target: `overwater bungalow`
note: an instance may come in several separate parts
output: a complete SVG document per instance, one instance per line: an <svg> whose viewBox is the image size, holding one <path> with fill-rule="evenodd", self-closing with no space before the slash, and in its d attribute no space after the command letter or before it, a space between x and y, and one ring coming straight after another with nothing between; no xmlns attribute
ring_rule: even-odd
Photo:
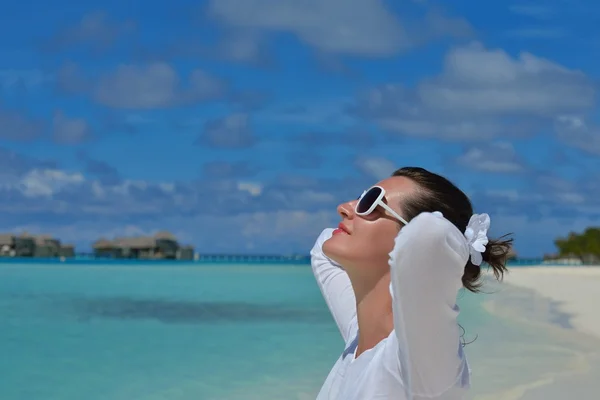
<svg viewBox="0 0 600 400"><path fill-rule="evenodd" d="M14 247L14 236L11 234L0 234L0 256L10 256L11 251L13 251Z"/></svg>
<svg viewBox="0 0 600 400"><path fill-rule="evenodd" d="M50 235L31 235L25 232L18 235L10 233L4 234L0 234L0 257L30 257L43 258L66 257L75 257L74 245L62 245L59 239L55 238Z"/></svg>
<svg viewBox="0 0 600 400"><path fill-rule="evenodd" d="M106 258L121 258L120 249L115 242L102 238L94 242L92 246L94 253L95 257Z"/></svg>
<svg viewBox="0 0 600 400"><path fill-rule="evenodd" d="M184 260L191 260L195 259L195 254L194 247L192 246L187 245L179 248L177 254L177 259Z"/></svg>
<svg viewBox="0 0 600 400"><path fill-rule="evenodd" d="M35 244L34 257L41 258L45 258L60 257L60 249L61 245L59 240L49 235L44 234L42 235L38 235L34 237Z"/></svg>
<svg viewBox="0 0 600 400"><path fill-rule="evenodd" d="M61 257L68 258L75 257L75 245L71 244L62 244L59 250L59 256Z"/></svg>
<svg viewBox="0 0 600 400"><path fill-rule="evenodd" d="M36 241L34 236L27 233L28 232L24 232L18 236L15 236L15 243L14 247L15 251L15 256L20 257L34 257L35 255Z"/></svg>
<svg viewBox="0 0 600 400"><path fill-rule="evenodd" d="M130 237L122 237L111 240L103 238L95 242L92 246L96 257L105 258L147 259L167 259L192 260L194 256L194 249L190 246L181 246L174 235L169 232L161 231L152 236Z"/></svg>

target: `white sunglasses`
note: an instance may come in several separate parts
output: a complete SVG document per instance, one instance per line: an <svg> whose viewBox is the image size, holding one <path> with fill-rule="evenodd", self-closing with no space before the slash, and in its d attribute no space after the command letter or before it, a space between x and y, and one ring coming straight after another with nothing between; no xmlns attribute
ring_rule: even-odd
<svg viewBox="0 0 600 400"><path fill-rule="evenodd" d="M367 216L375 210L377 206L380 206L405 225L409 223L403 218L383 201L385 194L385 189L379 186L374 186L363 192L355 206L355 213L360 216Z"/></svg>

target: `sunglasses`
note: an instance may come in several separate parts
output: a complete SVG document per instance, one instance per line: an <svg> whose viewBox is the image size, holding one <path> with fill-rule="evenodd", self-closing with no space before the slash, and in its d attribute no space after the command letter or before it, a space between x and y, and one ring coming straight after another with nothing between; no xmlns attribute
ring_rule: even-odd
<svg viewBox="0 0 600 400"><path fill-rule="evenodd" d="M386 192L381 186L374 186L363 192L355 206L355 213L360 216L366 216L373 212L378 206L380 206L405 225L409 223L403 218L383 201Z"/></svg>

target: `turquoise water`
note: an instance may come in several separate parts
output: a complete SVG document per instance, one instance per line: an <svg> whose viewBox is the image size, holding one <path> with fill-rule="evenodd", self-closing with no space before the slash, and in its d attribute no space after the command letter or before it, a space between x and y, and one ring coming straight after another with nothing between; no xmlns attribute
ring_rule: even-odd
<svg viewBox="0 0 600 400"><path fill-rule="evenodd" d="M167 399L171 400L248 399L313 399L335 360L343 349L343 344L321 296L308 266L209 265L185 266L168 265L21 265L1 264L0 272L0 400L76 400ZM474 393L492 393L548 373L548 360L535 351L535 344L565 343L548 337L546 326L529 325L492 316L481 307L486 295L464 295L460 300L462 324L466 330L465 340L478 339L467 347L474 373ZM526 373L515 374L514 357ZM560 353L557 362L563 364L570 359ZM523 348L528 350L531 360L524 357Z"/></svg>
<svg viewBox="0 0 600 400"><path fill-rule="evenodd" d="M342 345L308 268L267 266L235 267L220 266L184 267L167 266L137 267L18 266L2 265L0 271L0 400L67 399L191 399L260 398L261 393L243 392L258 387L274 399L289 396L289 383L293 382L297 394L314 394Z"/></svg>

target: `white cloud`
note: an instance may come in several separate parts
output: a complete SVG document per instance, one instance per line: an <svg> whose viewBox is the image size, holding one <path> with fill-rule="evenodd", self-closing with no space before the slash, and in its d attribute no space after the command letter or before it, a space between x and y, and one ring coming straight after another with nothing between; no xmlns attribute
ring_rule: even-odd
<svg viewBox="0 0 600 400"><path fill-rule="evenodd" d="M390 176L397 168L395 164L391 161L387 159L379 157L360 157L356 160L356 164L359 169L360 170L372 178L377 180L381 180L386 178Z"/></svg>
<svg viewBox="0 0 600 400"><path fill-rule="evenodd" d="M335 225L338 218L334 209L338 203L356 197L354 191L364 183L362 178L319 180L286 176L270 182L247 180L218 180L183 182L155 182L124 180L109 183L94 179L81 173L46 167L4 152L13 168L8 174L0 174L0 210L3 214L2 230L24 230L55 234L65 241L73 241L84 248L92 241L102 236L146 234L159 229L169 229L184 241L198 244L203 251L230 251L234 248L252 248L258 251L288 252L309 250L321 229ZM478 190L473 193L474 203L484 211L503 216L520 216L531 225L540 226L535 217L587 220L600 215L597 199L600 194L600 186L596 177L590 176L579 182L570 182L555 176L545 176L532 183L528 190ZM378 178L388 176L395 168L387 159L366 158L360 160L366 172ZM524 223L518 226L503 226L499 233L528 231ZM546 242L551 244L552 236L563 231L557 222L551 232L544 232ZM512 152L511 148L500 143L495 145L497 151ZM494 229L498 228L497 219L493 218ZM505 165L495 169L508 169Z"/></svg>
<svg viewBox="0 0 600 400"><path fill-rule="evenodd" d="M224 83L201 70L195 70L190 74L187 84L182 84L181 80L176 71L168 64L161 62L157 62L145 66L131 65L120 65L112 74L101 76L93 91L93 97L99 103L113 108L146 109L163 108L214 99L222 95L225 89Z"/></svg>
<svg viewBox="0 0 600 400"><path fill-rule="evenodd" d="M202 144L211 146L225 148L243 148L252 146L257 141L252 128L250 115L246 113L234 113L223 117L213 119L205 122L202 132L197 139L196 144Z"/></svg>
<svg viewBox="0 0 600 400"><path fill-rule="evenodd" d="M313 127L320 130L323 129L323 125L328 125L346 128L351 128L355 123L355 119L348 115L346 111L347 106L351 103L352 97L341 97L327 98L310 98L295 102L288 103L283 99L279 102L277 108L266 108L255 113L257 122L272 124L287 124L295 126L300 126Z"/></svg>
<svg viewBox="0 0 600 400"><path fill-rule="evenodd" d="M75 242L80 250L87 249L92 241L102 237L145 235L164 229L171 231L183 242L199 244L202 251L231 251L235 248L255 248L263 252L281 253L308 250L322 228L335 225L336 215L333 195L299 185L271 188L268 197L264 192L264 184L251 182L237 182L232 187L224 182L199 186L193 183L152 183L141 181L126 181L111 185L87 178L81 173L50 169L33 169L21 175L17 181L0 178L0 210L8 217L1 221L0 231L50 233L65 242ZM39 214L44 214L44 222L40 223Z"/></svg>
<svg viewBox="0 0 600 400"><path fill-rule="evenodd" d="M115 43L119 37L134 30L135 24L130 21L118 22L109 19L107 13L100 11L96 11L84 15L77 23L59 31L48 39L45 44L46 48L53 51L60 51L65 50L73 46L85 44L97 50L104 50Z"/></svg>
<svg viewBox="0 0 600 400"><path fill-rule="evenodd" d="M272 32L284 32L293 34L303 42L324 53L369 56L388 56L410 48L419 43L425 38L452 35L463 36L471 31L465 20L446 17L439 13L431 13L418 27L417 32L408 31L382 0L211 0L208 10L208 15L231 28ZM248 49L247 43L243 49Z"/></svg>
<svg viewBox="0 0 600 400"><path fill-rule="evenodd" d="M578 180L570 181L553 174L537 175L529 181L525 190L512 189L494 190L483 190L476 194L474 198L477 202L490 206L507 214L522 215L532 218L536 215L545 218L555 217L560 218L573 218L578 217L585 218L600 217L600 204L597 200L600 195L600 185L598 185L598 175L587 175Z"/></svg>
<svg viewBox="0 0 600 400"><path fill-rule="evenodd" d="M522 171L524 167L515 150L513 145L508 142L495 142L487 145L471 146L464 154L458 158L457 162L470 170L475 170L487 172L513 173Z"/></svg>
<svg viewBox="0 0 600 400"><path fill-rule="evenodd" d="M35 169L25 175L18 184L18 190L22 192L26 197L49 197L69 186L76 185L81 185L85 180L84 176L79 173L70 173L59 170L47 169L43 170Z"/></svg>
<svg viewBox="0 0 600 400"><path fill-rule="evenodd" d="M90 138L93 134L92 129L84 119L80 118L69 118L61 111L55 112L53 120L54 140L59 143L66 144L77 144Z"/></svg>
<svg viewBox="0 0 600 400"><path fill-rule="evenodd" d="M514 58L504 51L498 49L488 50L479 43L473 43L467 46L453 48L446 56L443 73L433 78L424 80L414 89L407 89L398 84L389 84L373 89L360 98L354 112L374 121L385 129L402 134L424 137L435 137L450 140L486 140L502 136L524 136L536 133L540 126L551 122L556 115L590 110L595 104L595 89L590 79L580 71L572 70L550 61L525 52Z"/></svg>
<svg viewBox="0 0 600 400"><path fill-rule="evenodd" d="M575 115L562 115L557 118L555 127L559 138L570 145L590 154L596 155L600 155L600 126L588 122L584 117Z"/></svg>
<svg viewBox="0 0 600 400"><path fill-rule="evenodd" d="M0 211L10 214L10 218L27 219L36 217L32 212L43 212L49 216L68 213L71 218L112 218L116 217L139 218L166 218L170 216L210 214L223 216L265 210L279 210L314 209L329 206L333 211L338 202L333 194L323 189L324 184L316 180L294 181L291 177L280 182L268 183L257 181L230 179L189 181L185 182L177 181L153 182L138 180L123 180L119 178L111 180L96 179L79 172L73 172L44 166L41 162L36 164L7 153L14 168L0 175Z"/></svg>
<svg viewBox="0 0 600 400"><path fill-rule="evenodd" d="M210 3L210 14L225 23L237 27L260 29L270 31L287 31L299 37L299 39L326 52L367 54L372 55L385 55L394 53L403 48L410 46L410 42L403 28L394 16L386 8L380 0L359 0L350 3L336 0L215 0Z"/></svg>
<svg viewBox="0 0 600 400"><path fill-rule="evenodd" d="M264 186L259 183L247 182L239 182L237 186L238 190L245 191L249 193L253 196L257 196L261 194Z"/></svg>
<svg viewBox="0 0 600 400"><path fill-rule="evenodd" d="M229 61L254 64L265 66L272 63L271 56L266 45L264 40L261 35L251 31L244 31L231 33L221 41L221 45L216 48L216 55L220 58Z"/></svg>
<svg viewBox="0 0 600 400"><path fill-rule="evenodd" d="M426 107L435 110L464 113L472 112L495 115L512 114L528 114L546 116L560 111L590 108L594 103L595 92L590 80L580 71L570 70L560 65L526 52L521 53L518 58L514 58L501 49L487 50L479 43L474 43L468 46L453 49L446 55L444 72L437 78L421 83L416 94Z"/></svg>
<svg viewBox="0 0 600 400"><path fill-rule="evenodd" d="M151 220L142 220L132 223L111 220L83 221L40 225L36 223L8 225L4 222L0 223L0 232L27 232L35 234L48 233L60 239L65 243L76 243L78 251L88 250L91 243L100 238L108 238L151 235L160 230L169 230L184 244L196 244L196 251L214 253L238 251L242 252L248 248L262 253L281 254L297 253L308 254L321 229L338 225L338 218L334 208L330 210L308 211L303 210L250 212L229 216L197 215L185 218L169 217Z"/></svg>

